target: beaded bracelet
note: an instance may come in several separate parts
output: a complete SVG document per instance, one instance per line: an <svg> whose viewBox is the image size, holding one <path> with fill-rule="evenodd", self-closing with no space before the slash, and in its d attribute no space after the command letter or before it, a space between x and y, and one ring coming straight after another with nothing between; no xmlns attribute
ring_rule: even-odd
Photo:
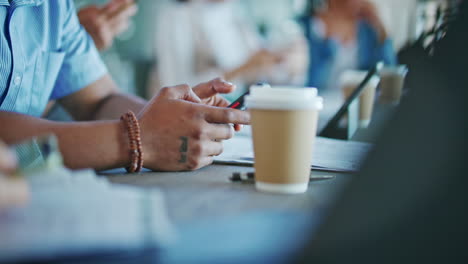
<svg viewBox="0 0 468 264"><path fill-rule="evenodd" d="M140 172L143 166L143 155L141 143L140 128L138 121L135 115L131 110L120 117L126 128L129 140L130 150L130 159L131 163L126 169L128 173Z"/></svg>

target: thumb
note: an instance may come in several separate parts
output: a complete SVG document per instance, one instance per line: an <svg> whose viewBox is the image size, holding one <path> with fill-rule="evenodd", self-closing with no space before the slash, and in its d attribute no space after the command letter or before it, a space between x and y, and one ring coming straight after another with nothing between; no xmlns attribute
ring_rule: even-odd
<svg viewBox="0 0 468 264"><path fill-rule="evenodd" d="M218 94L225 94L230 93L236 89L235 85L226 81L225 81L220 78L216 78L216 79L203 83L200 84L194 87L193 90L198 96L198 97L202 99L209 98Z"/></svg>

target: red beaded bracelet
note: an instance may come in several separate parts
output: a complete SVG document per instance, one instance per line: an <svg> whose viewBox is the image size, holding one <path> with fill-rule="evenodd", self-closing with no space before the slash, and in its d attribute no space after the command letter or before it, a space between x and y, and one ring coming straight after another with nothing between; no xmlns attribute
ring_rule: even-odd
<svg viewBox="0 0 468 264"><path fill-rule="evenodd" d="M143 155L141 143L140 128L138 121L135 115L131 110L120 117L126 128L129 140L130 150L130 159L131 163L126 169L128 173L140 172L143 166Z"/></svg>

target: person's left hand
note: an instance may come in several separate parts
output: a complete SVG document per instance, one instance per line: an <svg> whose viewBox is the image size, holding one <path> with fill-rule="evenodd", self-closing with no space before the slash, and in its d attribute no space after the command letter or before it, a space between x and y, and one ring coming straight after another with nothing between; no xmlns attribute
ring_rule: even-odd
<svg viewBox="0 0 468 264"><path fill-rule="evenodd" d="M0 142L0 174L4 174L7 175L14 172L15 169L17 164L16 156L11 152L9 150L5 144L1 141Z"/></svg>
<svg viewBox="0 0 468 264"><path fill-rule="evenodd" d="M221 96L219 94L228 94L234 91L237 88L233 84L225 81L220 78L215 79L204 83L202 83L194 87L193 86L193 90L198 97L202 100L202 103L211 106L221 107L225 107L229 106L230 102ZM243 125L234 124L234 128L236 131L240 131Z"/></svg>
<svg viewBox="0 0 468 264"><path fill-rule="evenodd" d="M360 17L368 21L374 28L377 32L379 36L379 39L382 43L387 37L387 32L383 23L378 14L377 7L376 9L375 5L368 1L363 1L359 12Z"/></svg>
<svg viewBox="0 0 468 264"><path fill-rule="evenodd" d="M16 168L17 164L16 156L12 153L2 141L0 141L0 210L2 209L24 204L28 200L29 194L28 186L26 182L23 178L19 178L9 177L8 175L12 174Z"/></svg>
<svg viewBox="0 0 468 264"><path fill-rule="evenodd" d="M130 18L135 15L138 9L137 6L133 0L112 0L102 7L91 5L81 9L78 13L79 20L82 25L90 35L94 41L96 46L100 51L108 49L112 44L115 37L128 29Z"/></svg>

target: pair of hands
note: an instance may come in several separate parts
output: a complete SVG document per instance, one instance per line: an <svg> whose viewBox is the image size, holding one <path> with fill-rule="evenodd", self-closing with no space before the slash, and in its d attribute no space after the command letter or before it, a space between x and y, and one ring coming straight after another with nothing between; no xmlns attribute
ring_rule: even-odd
<svg viewBox="0 0 468 264"><path fill-rule="evenodd" d="M111 46L115 37L128 29L130 18L136 14L138 9L134 0L112 0L104 6L100 7L92 5L82 8L78 13L78 17L80 22L93 39L98 50L103 51Z"/></svg>
<svg viewBox="0 0 468 264"><path fill-rule="evenodd" d="M220 79L216 79L191 88L187 85L181 85L162 88L158 94L154 97L138 115L141 129L145 167L154 170L173 171L194 170L211 164L214 157L222 153L223 149L222 141L233 137L235 130L240 130L240 124L249 124L250 118L248 112L227 108L230 103L219 95L229 93L236 89L233 85Z"/></svg>

